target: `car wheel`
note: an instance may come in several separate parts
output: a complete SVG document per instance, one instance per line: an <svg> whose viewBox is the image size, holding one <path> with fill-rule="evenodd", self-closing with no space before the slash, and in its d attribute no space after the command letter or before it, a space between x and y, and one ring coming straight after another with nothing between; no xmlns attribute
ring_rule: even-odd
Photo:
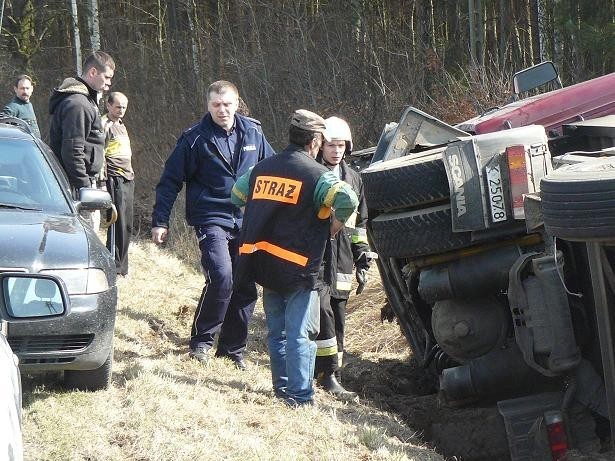
<svg viewBox="0 0 615 461"><path fill-rule="evenodd" d="M545 228L549 234L567 240L613 240L615 236L615 160L608 158L602 158L559 168L541 180L541 198Z"/></svg>
<svg viewBox="0 0 615 461"><path fill-rule="evenodd" d="M379 215L371 221L374 242L376 250L381 257L410 258L425 255L438 253L466 247L472 244L471 232L456 233L452 232L451 206L447 204L420 210L395 213L388 213Z"/></svg>
<svg viewBox="0 0 615 461"><path fill-rule="evenodd" d="M415 154L373 165L361 172L367 204L370 209L381 210L388 210L414 206L439 201L450 197L449 185L442 157L443 148L434 152Z"/></svg>
<svg viewBox="0 0 615 461"><path fill-rule="evenodd" d="M64 373L64 383L67 388L85 391L93 391L102 390L108 388L111 382L111 375L113 359L113 348L112 348L106 360L99 368L91 370L66 370Z"/></svg>

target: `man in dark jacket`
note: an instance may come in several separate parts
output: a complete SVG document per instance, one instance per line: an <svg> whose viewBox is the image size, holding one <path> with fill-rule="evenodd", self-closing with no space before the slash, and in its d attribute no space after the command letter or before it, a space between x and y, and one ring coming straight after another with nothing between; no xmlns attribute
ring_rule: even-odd
<svg viewBox="0 0 615 461"><path fill-rule="evenodd" d="M30 98L32 94L34 85L31 77L25 74L21 74L16 78L14 87L15 97L2 109L2 115L12 116L23 120L29 125L31 130L34 135L40 138L40 133L36 117Z"/></svg>
<svg viewBox="0 0 615 461"><path fill-rule="evenodd" d="M297 110L292 116L289 129L289 146L276 156L259 163L248 173L240 178L233 189L232 202L246 207L235 284L253 280L263 286L263 302L268 328L268 346L271 363L272 381L275 395L291 406L312 404L314 367L316 348L314 340L318 333L319 317L318 287L323 256L328 238L336 233L356 208L358 201L355 193L326 168L314 161L323 139L327 139L324 120L315 113L305 110Z"/></svg>
<svg viewBox="0 0 615 461"><path fill-rule="evenodd" d="M104 155L105 137L98 106L99 99L104 91L109 89L116 65L110 55L101 51L96 51L85 59L81 76L76 78L66 78L60 86L54 89L49 101L50 123L50 147L59 159L66 172L71 185L76 191L83 187L92 187L103 165Z"/></svg>
<svg viewBox="0 0 615 461"><path fill-rule="evenodd" d="M242 221L242 211L231 203L231 190L237 178L246 172L259 161L274 154L261 129L259 121L236 114L239 96L236 86L226 81L218 81L211 84L207 92L208 112L200 123L184 131L168 159L156 190L156 198L152 218L152 238L155 243L163 243L167 237L171 210L179 192L186 182L186 220L195 230L201 252L201 261L207 280L196 310L190 338L190 356L203 363L207 362L216 334L220 332L216 354L231 359L239 369L244 369L243 352L247 343L248 325L257 297L257 290L253 281L234 287L232 267L238 251L238 239Z"/></svg>
<svg viewBox="0 0 615 461"><path fill-rule="evenodd" d="M363 184L359 174L350 168L342 158L352 151L352 138L350 129L346 121L337 117L329 117L325 121L330 140L323 143L318 159L334 173L336 177L348 184L357 195L359 199L358 209L345 224L345 228L329 241L330 275L331 282L330 293L323 291L328 299L321 299L321 307L320 332L317 338L316 377L319 386L342 399L348 399L356 397L355 393L346 390L339 382L341 373L339 373L343 355L346 305L350 294L354 268L359 285L358 294L366 282L366 275L371 261L376 255L369 250L365 227L367 220L367 207L363 191Z"/></svg>

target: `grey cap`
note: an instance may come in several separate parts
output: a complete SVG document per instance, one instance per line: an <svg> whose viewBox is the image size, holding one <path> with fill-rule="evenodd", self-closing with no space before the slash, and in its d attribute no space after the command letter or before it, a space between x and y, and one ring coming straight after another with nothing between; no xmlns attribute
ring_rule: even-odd
<svg viewBox="0 0 615 461"><path fill-rule="evenodd" d="M321 132L326 142L331 140L326 129L326 124L324 119L316 113L303 109L299 109L293 113L290 124L305 131L316 132Z"/></svg>

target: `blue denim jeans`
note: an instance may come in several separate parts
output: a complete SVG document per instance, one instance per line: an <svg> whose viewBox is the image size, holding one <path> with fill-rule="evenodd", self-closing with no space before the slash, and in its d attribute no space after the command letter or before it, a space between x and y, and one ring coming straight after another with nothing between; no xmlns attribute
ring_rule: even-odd
<svg viewBox="0 0 615 461"><path fill-rule="evenodd" d="M315 338L318 334L319 326L319 296L316 290L299 290L285 295L268 289L263 289L263 302L268 330L268 346L271 363L272 379L274 392L288 403L292 405L310 403L313 396L313 389L312 385L316 352Z"/></svg>

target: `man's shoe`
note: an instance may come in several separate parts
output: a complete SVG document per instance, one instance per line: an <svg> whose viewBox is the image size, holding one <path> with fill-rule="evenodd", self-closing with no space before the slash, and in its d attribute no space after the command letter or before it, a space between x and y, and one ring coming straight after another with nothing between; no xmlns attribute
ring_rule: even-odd
<svg viewBox="0 0 615 461"><path fill-rule="evenodd" d="M294 409L310 407L315 407L317 406L313 399L308 400L304 401L298 401L291 397L285 397L284 399L283 397L283 402L289 407Z"/></svg>
<svg viewBox="0 0 615 461"><path fill-rule="evenodd" d="M235 368L241 371L245 371L247 370L247 366L245 362L241 359L236 360L230 359L233 361Z"/></svg>
<svg viewBox="0 0 615 461"><path fill-rule="evenodd" d="M328 374L329 375L322 373L318 375L316 382L318 386L327 392L331 394L340 400L354 400L358 395L354 392L346 390L337 380L334 373Z"/></svg>
<svg viewBox="0 0 615 461"><path fill-rule="evenodd" d="M190 349L189 356L194 359L199 361L200 363L204 365L208 363L209 357L209 349L205 347L199 346L198 347L192 348Z"/></svg>
<svg viewBox="0 0 615 461"><path fill-rule="evenodd" d="M220 358L225 358L229 360L234 364L235 368L241 371L245 371L247 370L247 366L243 359L244 358L237 358L237 357L224 354L220 354L216 353L215 357Z"/></svg>

